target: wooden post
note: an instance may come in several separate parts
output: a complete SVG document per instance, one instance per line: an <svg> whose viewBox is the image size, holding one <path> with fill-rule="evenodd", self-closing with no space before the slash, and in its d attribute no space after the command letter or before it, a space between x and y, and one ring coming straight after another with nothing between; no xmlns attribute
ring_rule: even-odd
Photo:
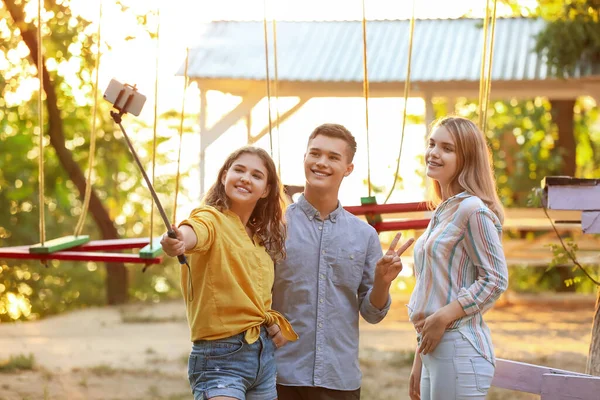
<svg viewBox="0 0 600 400"><path fill-rule="evenodd" d="M251 144L254 143L252 136L252 117L251 112L247 114L245 118L245 122L247 130L247 144Z"/></svg>
<svg viewBox="0 0 600 400"><path fill-rule="evenodd" d="M425 106L425 114L426 136L426 140L430 133L430 128L435 119L435 111L433 107L432 96L431 92L426 92L424 96Z"/></svg>
<svg viewBox="0 0 600 400"><path fill-rule="evenodd" d="M561 168L561 175L574 176L576 171L576 143L574 133L574 111L575 99L564 100L550 99L552 119L556 124L558 128L559 137L557 142L556 151L562 152L561 156L563 161Z"/></svg>
<svg viewBox="0 0 600 400"><path fill-rule="evenodd" d="M300 98L299 102L291 108L279 116L279 118L272 122L272 126L276 126L277 124L281 124L298 111L308 100L307 98ZM267 125L255 136L249 136L249 144L255 143L259 140L265 135L269 133L269 126Z"/></svg>

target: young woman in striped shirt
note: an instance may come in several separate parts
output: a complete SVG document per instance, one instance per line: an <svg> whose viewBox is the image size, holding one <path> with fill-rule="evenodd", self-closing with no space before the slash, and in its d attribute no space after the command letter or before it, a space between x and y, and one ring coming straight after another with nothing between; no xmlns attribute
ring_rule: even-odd
<svg viewBox="0 0 600 400"><path fill-rule="evenodd" d="M429 138L425 159L427 176L432 179L433 202L437 207L429 225L423 235L417 241L414 249L416 284L409 303L409 316L417 331L418 345L410 377L409 392L411 399L434 400L467 399L484 399L491 384L495 368L495 360L490 331L482 316L507 288L508 278L506 262L501 243L503 209L497 195L489 151L483 134L471 121L458 117L446 117L436 123Z"/></svg>

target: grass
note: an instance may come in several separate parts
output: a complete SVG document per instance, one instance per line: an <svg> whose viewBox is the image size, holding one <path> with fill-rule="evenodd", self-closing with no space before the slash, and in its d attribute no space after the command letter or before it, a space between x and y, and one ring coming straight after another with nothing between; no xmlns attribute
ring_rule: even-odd
<svg viewBox="0 0 600 400"><path fill-rule="evenodd" d="M394 351L388 363L391 366L396 368L405 367L412 367L415 355L415 351Z"/></svg>
<svg viewBox="0 0 600 400"><path fill-rule="evenodd" d="M146 361L149 364L166 363L168 362L168 358L159 356L151 356L153 357L148 357Z"/></svg>
<svg viewBox="0 0 600 400"><path fill-rule="evenodd" d="M17 371L22 370L34 370L35 360L33 354L26 355L22 354L16 355L11 355L8 360L0 361L0 373L8 373Z"/></svg>
<svg viewBox="0 0 600 400"><path fill-rule="evenodd" d="M184 353L184 354L180 356L180 360L183 365L188 365L189 361L189 353Z"/></svg>
<svg viewBox="0 0 600 400"><path fill-rule="evenodd" d="M153 399L160 399L161 397L160 391L157 385L150 385L148 389L148 396Z"/></svg>
<svg viewBox="0 0 600 400"><path fill-rule="evenodd" d="M39 369L44 380L49 381L53 379L54 377L54 373L51 371L43 367L39 367L35 369Z"/></svg>
<svg viewBox="0 0 600 400"><path fill-rule="evenodd" d="M105 364L100 364L89 368L88 370L97 376L112 376L118 373L120 371L117 369L112 367L112 366Z"/></svg>

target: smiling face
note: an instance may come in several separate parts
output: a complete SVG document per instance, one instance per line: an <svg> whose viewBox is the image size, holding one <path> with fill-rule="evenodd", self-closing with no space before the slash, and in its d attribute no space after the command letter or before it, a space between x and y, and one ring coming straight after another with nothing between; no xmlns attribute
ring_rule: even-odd
<svg viewBox="0 0 600 400"><path fill-rule="evenodd" d="M427 176L437 181L442 189L448 188L452 185L452 181L456 174L458 166L457 147L455 142L449 131L444 126L438 126L431 134L425 156L426 166L426 172Z"/></svg>
<svg viewBox="0 0 600 400"><path fill-rule="evenodd" d="M269 194L268 175L268 171L263 161L258 155L250 153L243 153L236 159L221 178L221 181L225 189L225 192L229 200L231 209L242 208L254 208L256 204L261 198L265 198Z"/></svg>
<svg viewBox="0 0 600 400"><path fill-rule="evenodd" d="M307 185L314 189L322 191L337 191L344 177L349 175L353 169L353 165L350 161L349 150L347 142L342 139L330 137L323 135L318 135L309 141L307 150L304 160L304 166Z"/></svg>

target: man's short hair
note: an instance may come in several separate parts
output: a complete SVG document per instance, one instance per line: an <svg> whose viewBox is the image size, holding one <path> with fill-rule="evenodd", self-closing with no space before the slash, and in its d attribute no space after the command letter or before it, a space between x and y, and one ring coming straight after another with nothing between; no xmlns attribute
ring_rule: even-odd
<svg viewBox="0 0 600 400"><path fill-rule="evenodd" d="M345 141L348 146L348 152L349 162L352 162L357 149L357 145L356 141L354 137L349 130L342 125L333 123L325 123L315 128L311 134L309 138L309 142L319 135L322 135L328 137L341 139L341 140Z"/></svg>

